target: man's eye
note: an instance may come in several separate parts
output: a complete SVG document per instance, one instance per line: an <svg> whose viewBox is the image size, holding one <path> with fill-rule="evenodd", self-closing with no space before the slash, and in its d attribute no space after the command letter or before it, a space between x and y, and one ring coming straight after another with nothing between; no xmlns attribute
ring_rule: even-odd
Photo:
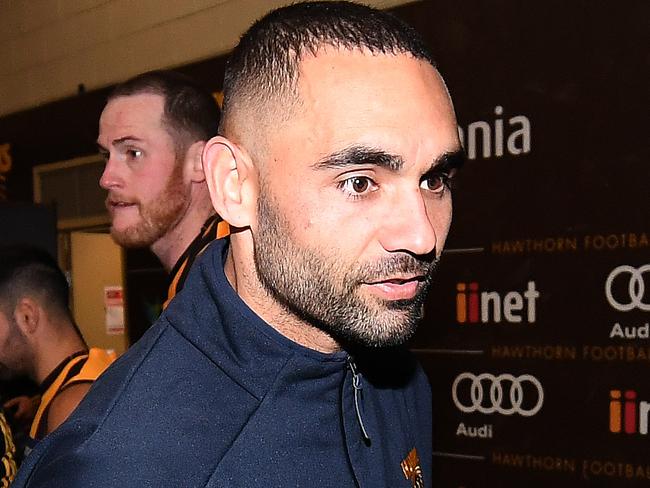
<svg viewBox="0 0 650 488"><path fill-rule="evenodd" d="M449 180L449 175L443 173L435 174L424 177L420 184L421 188L432 192L439 193L443 192L445 188L447 188Z"/></svg>
<svg viewBox="0 0 650 488"><path fill-rule="evenodd" d="M126 151L128 157L132 159L136 159L142 156L142 151L138 149L130 149Z"/></svg>
<svg viewBox="0 0 650 488"><path fill-rule="evenodd" d="M351 195L356 196L364 195L369 192L374 190L376 185L370 178L363 176L355 176L345 180L341 182L340 187L344 190Z"/></svg>

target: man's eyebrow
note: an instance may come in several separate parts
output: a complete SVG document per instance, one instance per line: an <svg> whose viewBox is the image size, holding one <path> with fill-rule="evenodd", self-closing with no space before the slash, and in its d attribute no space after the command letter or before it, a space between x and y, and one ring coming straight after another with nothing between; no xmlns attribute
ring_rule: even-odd
<svg viewBox="0 0 650 488"><path fill-rule="evenodd" d="M378 166L393 171L397 171L401 169L403 165L403 159L399 156L387 152L379 149L361 145L354 145L326 156L311 166L315 169L340 169L357 166L364 165Z"/></svg>
<svg viewBox="0 0 650 488"><path fill-rule="evenodd" d="M110 141L110 145L114 146L118 146L123 145L130 142L142 142L143 140L137 137L133 136L125 136L114 140ZM99 141L96 141L97 146L100 151L108 151L108 149L103 146Z"/></svg>
<svg viewBox="0 0 650 488"><path fill-rule="evenodd" d="M367 165L378 166L393 171L399 171L403 166L404 162L402 157L371 147L359 145L355 145L331 154L320 160L312 166L315 169L339 169L352 166ZM461 168L466 160L465 152L461 149L457 150L443 153L433 161L429 171L439 171L450 172Z"/></svg>
<svg viewBox="0 0 650 488"><path fill-rule="evenodd" d="M459 149L454 151L444 153L435 159L431 167L430 171L441 171L449 173L453 170L457 170L461 168L466 161L466 155L463 149Z"/></svg>

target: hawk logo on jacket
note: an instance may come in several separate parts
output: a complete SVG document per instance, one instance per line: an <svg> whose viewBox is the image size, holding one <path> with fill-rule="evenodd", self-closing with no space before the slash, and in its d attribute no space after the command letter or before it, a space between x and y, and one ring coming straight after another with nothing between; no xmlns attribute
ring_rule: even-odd
<svg viewBox="0 0 650 488"><path fill-rule="evenodd" d="M418 454L416 449L414 447L401 463L402 470L406 479L410 480L414 488L424 488L424 482Z"/></svg>

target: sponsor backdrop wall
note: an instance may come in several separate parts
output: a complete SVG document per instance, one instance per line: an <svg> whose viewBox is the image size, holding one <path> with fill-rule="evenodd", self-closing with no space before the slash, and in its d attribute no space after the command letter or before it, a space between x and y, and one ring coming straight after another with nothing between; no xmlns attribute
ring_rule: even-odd
<svg viewBox="0 0 650 488"><path fill-rule="evenodd" d="M467 0L463 2L426 1L394 9L428 38L455 100L461 132L469 159L456 185L454 223L422 325L412 345L429 374L434 393L434 478L436 487L522 487L631 486L650 483L650 463L647 454L650 407L650 258L649 149L645 132L648 119L648 2L630 1L613 5L603 2L531 2ZM31 166L93 153L97 122L106 91L83 94L79 97L0 119L0 194L11 200L31 199ZM214 91L221 89L222 57L182 68Z"/></svg>
<svg viewBox="0 0 650 488"><path fill-rule="evenodd" d="M546 2L430 2L403 10L431 40L454 98L469 160L457 183L452 231L415 345L431 379L434 395L435 478L439 487L503 487L650 486L649 434L650 394L650 214L648 122L648 2Z"/></svg>

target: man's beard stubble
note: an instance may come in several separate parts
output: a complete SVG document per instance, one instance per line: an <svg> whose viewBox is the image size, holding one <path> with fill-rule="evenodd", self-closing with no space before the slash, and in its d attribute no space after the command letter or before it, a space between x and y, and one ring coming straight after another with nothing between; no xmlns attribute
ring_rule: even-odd
<svg viewBox="0 0 650 488"><path fill-rule="evenodd" d="M258 216L259 234L255 240L254 257L258 278L270 296L296 317L324 331L341 344L371 347L381 347L402 344L412 336L421 317L423 306L431 284L432 276L437 260L432 255L418 259L406 253L397 254L375 262L356 264L343 262L340 256L318 252L327 250L298 245L293 237L291 227L282 217L267 189L262 189L258 205ZM380 281L402 273L410 273L424 276L416 295L413 299L387 301L358 294L362 284Z"/></svg>
<svg viewBox="0 0 650 488"><path fill-rule="evenodd" d="M139 199L134 202L138 207L140 215L140 222L120 231L111 226L111 236L118 245L129 248L149 247L166 234L180 219L189 204L189 191L186 187L183 180L183 168L182 161L177 159L174 169L160 195L147 204L143 204Z"/></svg>
<svg viewBox="0 0 650 488"><path fill-rule="evenodd" d="M0 380L4 381L8 381L20 376L26 376L30 374L32 364L34 364L34 360L28 346L27 339L13 316L8 316L6 320L9 331L9 336L6 340L0 347L3 356L0 362Z"/></svg>

